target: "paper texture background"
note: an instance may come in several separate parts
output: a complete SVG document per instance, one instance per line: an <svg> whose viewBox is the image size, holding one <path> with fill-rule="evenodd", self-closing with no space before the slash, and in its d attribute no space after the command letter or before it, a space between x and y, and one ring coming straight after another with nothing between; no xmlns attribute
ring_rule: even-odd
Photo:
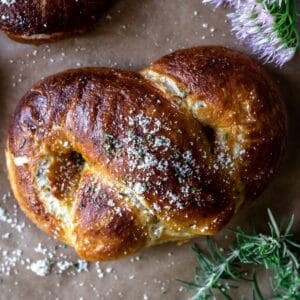
<svg viewBox="0 0 300 300"><path fill-rule="evenodd" d="M25 218L23 214L16 205L13 196L7 198L7 193L10 191L5 164L4 152L8 120L21 96L30 88L32 84L43 77L59 71L80 66L106 66L138 70L163 55L177 49L198 45L220 44L245 51L250 51L242 47L230 33L230 27L225 21L226 9L220 8L214 11L210 6L204 6L200 0L116 0L91 33L52 44L38 47L19 44L11 41L0 33L0 99L1 103L0 116L0 163L0 207L5 208L5 217L0 218L0 299L99 299L188 299L189 293L180 290L180 285L175 278L191 280L196 262L191 250L192 243L197 242L205 249L205 238L200 238L184 245L168 244L144 250L139 255L140 261L135 257L99 264L105 276L99 279L94 262L89 265L89 271L78 273L71 267L60 276L53 271L47 277L40 277L27 268L32 262L47 257L50 248L60 244L40 231ZM298 55L293 61L280 70L267 67L277 81L286 101L289 118L289 144L286 159L279 173L264 193L253 206L245 208L228 226L232 228L239 224L245 228L253 224L261 228L267 221L266 208L270 207L278 218L288 218L293 212L296 216L295 229L300 229L300 59ZM53 260L65 260L75 262L78 258L71 248L59 249ZM217 235L224 248L231 243L228 229ZM48 249L46 255L35 249L40 244ZM11 275L5 275L5 264L12 264ZM243 289L239 289L235 292L236 300ZM25 221L25 227L21 228L14 225L21 225ZM17 255L16 266L12 260ZM22 253L14 252L18 248ZM58 257L60 252L64 257ZM9 218L13 218L10 225Z"/></svg>

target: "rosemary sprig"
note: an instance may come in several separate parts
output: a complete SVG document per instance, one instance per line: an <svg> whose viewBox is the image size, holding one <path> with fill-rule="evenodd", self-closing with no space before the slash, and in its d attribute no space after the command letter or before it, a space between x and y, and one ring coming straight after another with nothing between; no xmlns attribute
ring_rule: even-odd
<svg viewBox="0 0 300 300"><path fill-rule="evenodd" d="M257 267L264 267L270 274L270 285L273 292L272 299L284 299L295 300L300 299L300 268L298 258L298 249L300 245L295 242L291 230L294 220L293 216L284 230L282 230L275 220L270 210L268 208L269 222L269 234L257 233L250 235L239 229L235 231L236 239L236 245L227 254L223 254L219 249L218 245L209 239L207 245L208 255L203 254L197 245L193 245L193 250L196 256L199 266L195 269L194 283L179 280L189 288L194 289L196 292L192 299L195 300L201 300L216 299L216 295L222 295L224 299L237 299L230 296L231 289L237 287L239 281L244 280L252 281L253 287L252 298L262 300L266 299L259 287L256 277L256 271ZM253 268L252 274L252 278L247 277L249 269Z"/></svg>

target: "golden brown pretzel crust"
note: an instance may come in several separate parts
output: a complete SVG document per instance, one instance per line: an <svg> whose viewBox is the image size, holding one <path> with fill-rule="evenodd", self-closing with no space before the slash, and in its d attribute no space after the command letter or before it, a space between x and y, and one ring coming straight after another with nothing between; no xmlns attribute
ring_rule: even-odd
<svg viewBox="0 0 300 300"><path fill-rule="evenodd" d="M286 116L284 106L275 87L263 70L253 60L238 52L221 47L199 47L175 52L162 58L140 73L104 68L94 68L71 70L49 77L35 85L21 100L10 123L6 155L10 180L16 197L22 209L39 227L74 247L82 258L93 260L105 260L114 259L134 253L143 247L174 240L185 240L200 235L209 235L218 232L230 219L244 201L253 199L259 195L278 168L286 144Z"/></svg>
<svg viewBox="0 0 300 300"><path fill-rule="evenodd" d="M4 3L0 1L0 30L4 31L9 37L17 41L26 43L39 44L54 41L71 35L85 33L95 23L103 11L109 0L62 0L38 0L24 1L16 0L11 2L11 4Z"/></svg>

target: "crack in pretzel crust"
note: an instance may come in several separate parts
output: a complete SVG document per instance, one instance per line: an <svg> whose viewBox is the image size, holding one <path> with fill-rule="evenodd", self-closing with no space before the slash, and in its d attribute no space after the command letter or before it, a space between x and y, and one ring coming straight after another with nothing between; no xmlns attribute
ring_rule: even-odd
<svg viewBox="0 0 300 300"><path fill-rule="evenodd" d="M65 0L62 1L54 0L49 1L45 0L20 1L18 0L9 2L0 0L0 29L10 38L19 42L34 44L38 45L44 43L51 42L77 34L82 34L89 30L96 22L105 9L109 1L107 0L79 0L75 1Z"/></svg>
<svg viewBox="0 0 300 300"><path fill-rule="evenodd" d="M10 180L15 196L26 215L42 229L74 247L81 257L90 260L109 260L132 254L144 247L170 241L183 241L201 235L213 235L226 225L242 203L256 199L278 169L286 143L286 119L285 108L275 87L267 75L257 63L241 53L219 46L185 49L167 55L139 73L106 68L91 68L66 71L47 78L36 84L21 100L10 123L6 154Z"/></svg>

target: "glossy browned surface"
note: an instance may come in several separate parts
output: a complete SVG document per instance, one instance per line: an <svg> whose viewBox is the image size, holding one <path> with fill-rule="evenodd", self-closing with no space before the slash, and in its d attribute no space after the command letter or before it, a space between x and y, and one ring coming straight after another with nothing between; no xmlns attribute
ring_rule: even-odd
<svg viewBox="0 0 300 300"><path fill-rule="evenodd" d="M114 259L118 257L134 253L146 244L147 237L147 232L144 227L140 222L136 212L132 209L130 210L123 208L120 213L116 213L115 207L120 207L122 203L117 191L114 191L109 187L102 183L98 176L94 176L85 172L83 175L82 183L78 195L78 202L76 205L75 228L75 234L77 235L75 247L77 252L82 256L89 260L107 260ZM113 201L113 206L109 205L109 201Z"/></svg>
<svg viewBox="0 0 300 300"><path fill-rule="evenodd" d="M67 0L62 1L56 0L47 1L34 0L30 1L18 1L9 5L0 2L0 29L4 31L11 38L18 41L32 43L41 43L62 38L77 33L82 33L89 29L97 20L102 13L108 1L106 0L81 0L77 1Z"/></svg>
<svg viewBox="0 0 300 300"><path fill-rule="evenodd" d="M286 134L286 118L283 105L272 83L262 69L253 61L238 52L220 47L200 47L180 51L164 57L149 68L170 76L186 89L188 97L181 99L180 106L170 95L159 90L156 84L138 73L105 68L96 68L71 70L49 77L35 85L21 100L12 119L9 129L7 154L11 161L19 157L26 157L30 161L23 165L9 164L10 177L15 194L23 210L38 226L73 246L83 258L94 260L108 260L131 254L143 247L172 240L181 240L204 234L214 234L228 222L239 205L247 199L252 199L260 193L278 167L284 150ZM71 208L66 223L49 212L39 197L39 189L36 184L40 162L47 157L53 160L48 170L51 189L58 198L62 196L57 190L64 181L68 189L64 200ZM242 150L237 157L233 157L233 149L238 137L234 126L241 126L244 138L241 143ZM198 101L200 98L207 103L206 113L193 111L187 101ZM158 238L153 238L152 228L158 223L164 226L165 230ZM216 137L218 130L225 128L229 138L224 142ZM66 158L75 153L79 153L83 159L80 163ZM138 203L137 197L143 197L146 207ZM246 111L243 107L246 102L251 107ZM224 163L224 157L230 160L230 164ZM251 123L244 121L251 116ZM65 163L70 163L70 168L66 168Z"/></svg>
<svg viewBox="0 0 300 300"><path fill-rule="evenodd" d="M241 142L244 153L240 161L238 176L240 176L244 186L247 199L255 199L263 190L270 179L277 170L286 146L287 121L286 111L277 89L263 69L247 56L225 48L217 47L203 47L178 51L162 58L153 64L150 68L162 74L167 74L185 85L190 97L194 99L203 99L208 106L203 113L199 111L196 118L213 128L220 128L229 129L227 138L232 148L238 134L233 130L240 126L245 128L244 141Z"/></svg>

